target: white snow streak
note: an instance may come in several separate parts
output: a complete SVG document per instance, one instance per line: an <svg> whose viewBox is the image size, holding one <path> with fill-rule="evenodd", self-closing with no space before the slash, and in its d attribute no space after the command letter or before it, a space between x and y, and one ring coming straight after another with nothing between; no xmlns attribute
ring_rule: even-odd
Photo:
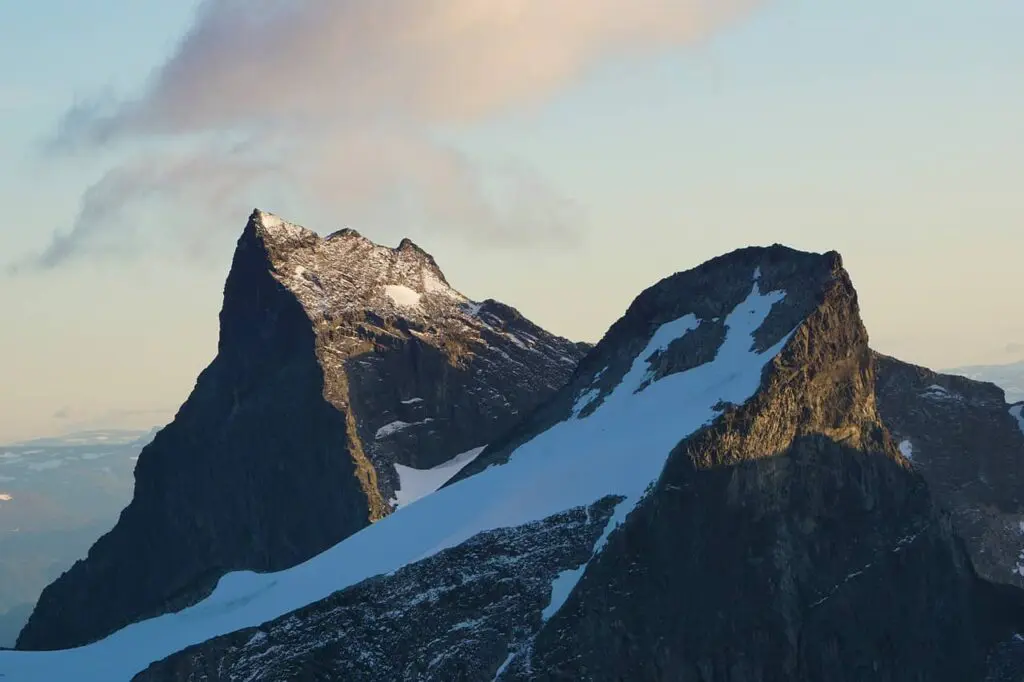
<svg viewBox="0 0 1024 682"><path fill-rule="evenodd" d="M913 447L911 441L905 439L899 443L898 449L904 457L909 460L913 460Z"/></svg>
<svg viewBox="0 0 1024 682"><path fill-rule="evenodd" d="M416 469L399 464L395 464L395 469L399 476L400 486L396 491L394 502L397 508L404 507L436 491L461 470L475 459L485 448L479 447L460 454L441 464L426 470Z"/></svg>
<svg viewBox="0 0 1024 682"><path fill-rule="evenodd" d="M714 406L722 401L741 405L759 389L762 368L782 350L790 335L761 354L754 350L752 336L784 292L761 293L756 282L750 295L726 318L727 336L713 361L683 372L668 375L636 392L648 374L650 355L701 324L693 314L660 326L621 382L588 417L561 422L515 449L508 461L418 500L414 511L400 509L321 554L291 569L274 573L237 572L225 575L209 598L190 608L133 624L96 643L75 649L55 652L0 652L0 669L6 676L3 682L48 682L65 678L71 670L78 682L125 682L148 665L186 647L232 631L266 622L375 575L388 574L491 529L519 526L614 495L625 497L619 520L632 510L661 472L669 453L679 442L720 415Z"/></svg>
<svg viewBox="0 0 1024 682"><path fill-rule="evenodd" d="M398 432L414 426L424 425L432 422L433 418L428 418L421 421L412 423L399 420L391 422L379 428L375 433L375 440L381 440L390 436Z"/></svg>
<svg viewBox="0 0 1024 682"><path fill-rule="evenodd" d="M465 297L445 283L428 270L424 269L423 276L423 287L425 292L442 294L452 299L460 301L464 301Z"/></svg>
<svg viewBox="0 0 1024 682"><path fill-rule="evenodd" d="M588 407L593 401L599 397L600 393L600 389L593 388L585 391L578 397L573 406L571 414L575 418L579 418L582 411Z"/></svg>
<svg viewBox="0 0 1024 682"><path fill-rule="evenodd" d="M548 620L562 607L569 596L580 580L589 562L585 562L576 568L563 571L558 575L552 583L552 591L550 603L542 612L541 616L544 621Z"/></svg>

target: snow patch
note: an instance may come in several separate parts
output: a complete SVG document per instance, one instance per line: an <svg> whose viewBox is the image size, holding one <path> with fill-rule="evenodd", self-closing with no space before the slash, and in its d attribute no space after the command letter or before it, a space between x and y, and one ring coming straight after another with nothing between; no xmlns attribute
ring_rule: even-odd
<svg viewBox="0 0 1024 682"><path fill-rule="evenodd" d="M960 395L936 384L932 384L927 387L920 395L925 398L935 401L952 401L961 402L965 399Z"/></svg>
<svg viewBox="0 0 1024 682"><path fill-rule="evenodd" d="M547 621L560 609L582 577L589 563L602 552L612 531L622 523L635 504L623 499L617 504L601 535L595 543L591 556L587 561L576 568L561 572L552 583L552 592L549 604L542 612L542 620Z"/></svg>
<svg viewBox="0 0 1024 682"><path fill-rule="evenodd" d="M905 439L900 442L898 447L901 454L907 459L913 461L913 447L911 441Z"/></svg>
<svg viewBox="0 0 1024 682"><path fill-rule="evenodd" d="M302 237L308 231L297 225L288 222L275 215L262 211L258 211L256 217L257 221L266 229L285 234L288 238L292 239Z"/></svg>
<svg viewBox="0 0 1024 682"><path fill-rule="evenodd" d="M260 211L258 215L259 222L265 227L271 229L279 227L283 225L284 221L280 218L272 214Z"/></svg>
<svg viewBox="0 0 1024 682"><path fill-rule="evenodd" d="M6 676L4 682L63 680L72 669L78 682L126 682L152 662L214 637L272 620L372 576L388 574L491 529L521 526L613 495L625 498L615 518L625 518L660 475L669 454L678 443L721 415L715 406L724 403L743 405L760 387L762 369L783 349L791 333L764 352L756 352L753 335L785 292L761 293L756 281L749 296L725 319L726 337L712 362L658 379L637 393L649 370L648 360L655 351L702 324L693 314L661 325L621 381L587 418L562 421L516 448L505 462L417 500L415 511L400 509L308 561L277 573L234 572L222 577L213 593L195 606L130 625L98 642L74 649L52 652L0 651L0 669Z"/></svg>
<svg viewBox="0 0 1024 682"><path fill-rule="evenodd" d="M399 420L391 422L379 428L375 434L375 440L381 440L410 427L426 424L432 422L433 418L428 418L421 421L411 423Z"/></svg>
<svg viewBox="0 0 1024 682"><path fill-rule="evenodd" d="M406 405L410 405L418 403L423 402L423 398L415 397L405 400L400 400L401 404Z"/></svg>
<svg viewBox="0 0 1024 682"><path fill-rule="evenodd" d="M406 506L436 491L478 456L486 448L481 446L460 454L441 464L426 470L418 469L399 464L394 465L399 477L399 488L395 493L394 503L397 509Z"/></svg>
<svg viewBox="0 0 1024 682"><path fill-rule="evenodd" d="M549 620L563 605L581 578L589 562L585 562L576 568L563 571L558 575L552 583L552 592L550 602L547 607L543 610L541 616L543 621Z"/></svg>
<svg viewBox="0 0 1024 682"><path fill-rule="evenodd" d="M579 418L581 412L585 409L595 400L600 396L600 389L592 388L582 393L575 402L572 409L572 416L575 418Z"/></svg>
<svg viewBox="0 0 1024 682"><path fill-rule="evenodd" d="M496 682L499 678L506 670L510 665L518 652L514 651L509 653L507 657L497 670L493 679L493 682Z"/></svg>
<svg viewBox="0 0 1024 682"><path fill-rule="evenodd" d="M418 307L420 303L421 294L403 285L388 285L383 288L386 294L396 306L409 308Z"/></svg>

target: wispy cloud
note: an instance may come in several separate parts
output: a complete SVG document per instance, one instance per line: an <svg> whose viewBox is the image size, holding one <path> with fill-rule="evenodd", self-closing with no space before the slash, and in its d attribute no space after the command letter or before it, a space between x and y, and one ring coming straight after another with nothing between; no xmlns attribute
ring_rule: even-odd
<svg viewBox="0 0 1024 682"><path fill-rule="evenodd" d="M104 232L118 229L121 208L161 195L206 204L240 202L252 183L268 178L328 207L342 207L346 221L363 216L456 231L489 244L572 239L579 217L572 204L548 188L541 175L527 168L485 167L437 140L434 130L475 123L527 102L542 101L608 58L662 50L692 43L750 8L751 0L459 0L205 0L198 10L194 25L139 96L118 101L107 97L77 104L66 113L49 145L51 150L86 150L122 143L158 144L159 151L114 169L85 192L77 222L29 265L45 268L57 266L102 241ZM201 142L222 136L245 141L240 146L210 148ZM180 147L200 150L182 160Z"/></svg>

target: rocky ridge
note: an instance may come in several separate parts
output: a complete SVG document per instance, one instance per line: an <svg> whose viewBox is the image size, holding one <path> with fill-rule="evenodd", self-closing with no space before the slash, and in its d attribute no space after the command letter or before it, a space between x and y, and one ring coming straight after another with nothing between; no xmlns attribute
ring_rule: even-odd
<svg viewBox="0 0 1024 682"><path fill-rule="evenodd" d="M618 461L643 467L648 446L669 443L643 495L620 500L596 543L597 526L585 525L583 548L571 545L572 559L541 561L544 534L583 520L577 507L530 524L479 534L453 548L348 588L254 628L210 639L153 664L138 680L318 679L388 679L429 680L676 680L684 682L752 682L766 680L1012 680L1024 674L1016 634L1024 627L1024 592L980 579L950 520L887 431L876 405L875 359L859 316L856 294L837 254L814 255L776 248L744 249L667 279L644 292L583 362L570 383L516 428L490 446L448 486L425 501L420 514L434 512L542 453L559 461L575 452L577 484L583 485L591 467ZM515 577L551 572L562 569L551 583L547 604ZM414 611L423 598L431 599L435 629L396 616ZM384 648L372 650L373 668L345 641L374 642L379 636ZM491 607L513 599L518 633ZM697 427L670 441L657 438L672 421ZM602 440L559 439L561 434L597 434ZM602 518L603 497L586 516ZM533 491L521 490L519 504L533 499ZM344 641L329 634L344 627ZM705 413L696 398L711 400ZM510 537L524 543L510 551Z"/></svg>
<svg viewBox="0 0 1024 682"><path fill-rule="evenodd" d="M141 453L135 473L135 495L113 530L45 591L17 643L20 649L62 649L89 643L135 621L178 610L205 597L223 574L237 570L278 571L305 561L394 510L402 489L401 471L415 473L476 452L562 386L588 347L544 332L512 308L495 301L473 302L450 286L432 257L406 238L394 249L377 245L350 229L324 237L257 209L240 237L225 288L218 353L173 421Z"/></svg>
<svg viewBox="0 0 1024 682"><path fill-rule="evenodd" d="M927 481L937 500L950 511L959 535L965 540L975 566L982 575L991 580L1024 587L1024 450L1024 431L1015 416L1019 409L1006 403L1003 390L995 385L953 375L942 374L875 353L876 387L880 415L904 454Z"/></svg>

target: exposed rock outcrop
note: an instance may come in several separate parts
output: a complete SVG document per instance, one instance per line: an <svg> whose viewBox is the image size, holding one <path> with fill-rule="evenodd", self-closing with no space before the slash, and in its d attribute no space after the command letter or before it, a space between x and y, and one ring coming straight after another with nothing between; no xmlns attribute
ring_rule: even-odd
<svg viewBox="0 0 1024 682"><path fill-rule="evenodd" d="M941 374L876 353L875 358L879 412L902 452L927 481L937 500L951 512L957 530L966 542L976 569L988 579L1024 587L1024 432L1015 416L1015 408L1006 403L1003 390L997 386L958 376Z"/></svg>
<svg viewBox="0 0 1024 682"><path fill-rule="evenodd" d="M533 458L551 457L569 487L590 485L593 467L615 467L611 475L630 476L634 468L661 462L645 492L618 500L607 524L601 524L614 497L595 498L584 523L578 506L534 524L483 533L449 550L363 582L260 626L209 640L155 663L135 680L403 679L408 680L671 680L683 682L755 682L771 680L918 681L1011 680L1024 673L1015 635L1024 625L1024 591L979 578L951 522L934 501L925 481L899 452L877 412L874 364L853 288L836 253L815 255L776 247L738 251L662 281L642 294L583 362L568 386L480 456L422 509L425 514L464 499L482 506L465 508L467 516L541 503L536 490L508 490L493 505L470 494ZM557 571L546 606L527 581ZM434 628L417 615L423 599L431 600ZM517 629L494 606L512 603ZM650 460L651 450L667 443L658 459ZM574 541L560 531L576 524ZM377 642L381 649L348 644Z"/></svg>
<svg viewBox="0 0 1024 682"><path fill-rule="evenodd" d="M206 596L223 574L235 570L276 571L301 563L392 511L401 482L396 466L425 470L486 444L564 384L588 347L547 333L509 307L495 301L473 302L450 287L432 257L407 239L395 249L379 246L348 229L325 238L257 210L240 237L225 288L218 353L173 421L142 452L137 465L135 495L114 529L45 591L17 643L20 649L64 649L96 640L132 622L182 608Z"/></svg>
<svg viewBox="0 0 1024 682"><path fill-rule="evenodd" d="M587 561L618 500L609 498L587 508L578 508L526 526L485 532L464 543L390 575L372 578L311 606L255 628L238 631L154 665L136 677L136 682L237 679L270 680L315 679L336 680L452 680L491 679L497 662L505 658L509 649L529 642L536 631L538 616L550 601L551 583L562 573ZM271 649L280 655L266 656Z"/></svg>

